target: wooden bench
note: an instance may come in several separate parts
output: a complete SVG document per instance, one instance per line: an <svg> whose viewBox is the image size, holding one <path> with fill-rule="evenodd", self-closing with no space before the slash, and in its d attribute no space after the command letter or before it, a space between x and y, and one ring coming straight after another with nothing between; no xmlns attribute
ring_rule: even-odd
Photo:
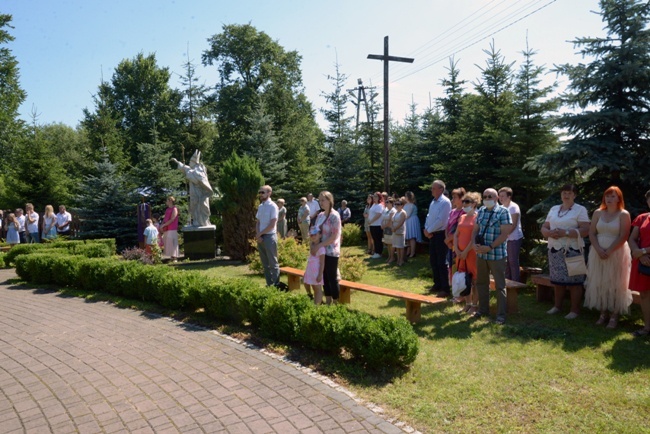
<svg viewBox="0 0 650 434"><path fill-rule="evenodd" d="M351 289L395 298L404 300L406 304L406 316L409 321L413 323L418 322L421 318L421 304L435 304L448 301L449 299L389 289L361 283L343 280L339 280L340 289L339 302L345 304L349 304L351 299ZM280 271L288 275L288 285L290 290L300 289L300 280L304 275L304 271L290 267L281 267Z"/></svg>
<svg viewBox="0 0 650 434"><path fill-rule="evenodd" d="M536 286L536 301L540 302L549 301L551 302L554 301L554 287L551 283L549 275L543 274L540 274L531 276L531 280ZM633 303L640 304L640 293L637 291L631 291L633 299Z"/></svg>

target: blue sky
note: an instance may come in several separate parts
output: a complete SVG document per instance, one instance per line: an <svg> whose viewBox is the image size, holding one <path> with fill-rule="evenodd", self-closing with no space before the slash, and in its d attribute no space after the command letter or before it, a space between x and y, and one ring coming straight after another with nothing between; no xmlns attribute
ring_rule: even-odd
<svg viewBox="0 0 650 434"><path fill-rule="evenodd" d="M486 61L485 52L492 40L508 61L519 62L526 44L539 51L535 62L549 66L584 61L569 41L581 36L604 36L603 23L592 11L598 10L598 0L332 0L328 1L258 0L103 0L2 0L0 12L13 15L11 34L17 39L8 45L19 62L22 88L29 94L21 109L21 116L28 120L32 111L37 111L40 124L61 122L75 127L82 117L82 109L93 107L92 97L102 78L108 80L121 60L143 53L156 53L158 64L175 72L170 85L179 88L183 64L188 57L197 64L197 73L208 87L218 81L217 68L200 66L201 53L208 48L207 38L221 32L222 25L250 23L276 40L287 50L297 50L301 56L305 92L316 110L326 105L321 93L332 91L326 76L334 74L337 58L342 73L348 76L347 88L354 88L358 78L377 87L381 97L383 71L381 61L367 59L367 54L383 54L383 36L390 36L390 55L416 58L413 64L390 64L390 112L395 119L403 119L412 100L422 110L441 95L440 80L446 77L449 56L454 53L463 79L475 81ZM566 84L563 78L550 74L546 80Z"/></svg>

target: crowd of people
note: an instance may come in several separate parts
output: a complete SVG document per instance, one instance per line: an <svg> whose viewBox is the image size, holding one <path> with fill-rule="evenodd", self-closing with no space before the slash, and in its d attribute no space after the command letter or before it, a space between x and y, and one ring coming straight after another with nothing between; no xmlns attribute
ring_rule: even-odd
<svg viewBox="0 0 650 434"><path fill-rule="evenodd" d="M460 310L476 318L489 317L490 280L494 281L497 304L495 323L505 324L507 311L506 279L520 281L519 257L524 237L520 208L513 199L514 191L508 187L485 189L482 194L456 187L449 194L443 181L435 180L431 186L432 199L425 219L421 225L413 192L407 191L402 197L378 192L367 195L363 213L368 253L371 259L383 259L384 248L388 250L386 262L400 266L416 255L417 245L428 238L429 261L434 281L428 292L442 298L451 297L451 283L454 272L466 273L471 283L464 296L453 298L457 303L465 303ZM571 320L578 317L583 306L601 312L597 323L611 329L617 327L620 316L628 313L632 300L631 290L640 292L644 327L634 332L635 336L650 335L650 213L642 214L632 221L624 207L623 192L613 185L604 192L600 206L590 218L585 207L574 202L579 194L575 185L567 184L561 188L562 203L551 208L541 229L541 236L547 240L550 279L555 291L555 304L547 313L551 315L561 311L566 290L570 293L571 304L566 319ZM338 258L340 254L341 227L351 219L351 212L345 200L336 211L332 194L324 190L316 200L311 193L299 200L298 223L303 241L310 244L309 258L304 281L306 289L316 302L335 302L338 298ZM260 206L257 216L257 240L268 286L279 283L276 230L286 237L286 224L277 223L286 217L283 200L276 205L271 199L271 186L260 188ZM583 274L577 274L567 268L567 259L584 256L583 241L588 236L591 246ZM650 190L645 196L650 208Z"/></svg>
<svg viewBox="0 0 650 434"><path fill-rule="evenodd" d="M38 243L48 240L52 240L58 237L69 237L71 232L72 217L70 213L66 211L65 205L60 205L58 214L54 214L54 210L52 205L46 205L42 217L34 210L34 206L30 203L26 203L24 209L17 208L13 211L0 211L0 231L2 236L10 247L17 244Z"/></svg>

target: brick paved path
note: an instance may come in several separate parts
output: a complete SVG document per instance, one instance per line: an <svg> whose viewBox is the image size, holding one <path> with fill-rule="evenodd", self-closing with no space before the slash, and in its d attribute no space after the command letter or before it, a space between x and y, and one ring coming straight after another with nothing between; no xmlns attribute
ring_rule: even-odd
<svg viewBox="0 0 650 434"><path fill-rule="evenodd" d="M0 270L0 433L114 433L123 432L154 433L279 432L283 433L354 432L399 433L403 431L356 402L352 398L293 366L211 332L133 310L123 309L101 302L88 302L78 298L64 298L56 293L9 285L6 280L16 276L12 270Z"/></svg>

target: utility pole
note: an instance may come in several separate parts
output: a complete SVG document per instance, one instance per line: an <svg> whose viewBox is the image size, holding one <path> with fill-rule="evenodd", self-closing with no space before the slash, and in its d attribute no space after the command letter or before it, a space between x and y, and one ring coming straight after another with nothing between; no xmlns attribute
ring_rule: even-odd
<svg viewBox="0 0 650 434"><path fill-rule="evenodd" d="M389 61L395 61L409 63L413 63L414 59L410 58L391 56L389 54L389 37L385 35L384 42L384 55L379 55L369 54L366 58L376 60L382 60L384 68L384 191L390 192L390 175L389 152L389 92L388 88L389 84Z"/></svg>
<svg viewBox="0 0 650 434"><path fill-rule="evenodd" d="M356 109L356 122L355 129L358 130L360 119L360 113L361 103L364 103L366 113L367 123L371 123L368 102L365 91L367 89L371 90L375 87L368 87L364 86L361 77L358 80L358 87L353 89L347 89L347 91L354 100L350 101L355 105ZM357 94L354 93L356 90Z"/></svg>

